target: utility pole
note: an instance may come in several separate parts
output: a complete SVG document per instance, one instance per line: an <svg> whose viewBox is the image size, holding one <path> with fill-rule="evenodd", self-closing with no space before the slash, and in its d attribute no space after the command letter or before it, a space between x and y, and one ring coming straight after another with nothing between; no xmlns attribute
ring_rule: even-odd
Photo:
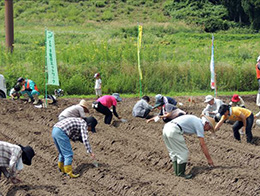
<svg viewBox="0 0 260 196"><path fill-rule="evenodd" d="M6 38L6 46L9 52L10 50L11 54L13 52L14 36L13 18L13 0L5 0L5 22Z"/></svg>

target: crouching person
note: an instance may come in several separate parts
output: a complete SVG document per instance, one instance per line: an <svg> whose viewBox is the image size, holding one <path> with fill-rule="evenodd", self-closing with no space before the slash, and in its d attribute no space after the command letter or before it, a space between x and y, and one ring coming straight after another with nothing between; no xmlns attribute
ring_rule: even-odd
<svg viewBox="0 0 260 196"><path fill-rule="evenodd" d="M132 113L132 114L134 117L147 118L148 115L152 109L152 107L153 106L149 105L150 99L148 96L143 96L142 99L137 102L133 108Z"/></svg>
<svg viewBox="0 0 260 196"><path fill-rule="evenodd" d="M28 98L28 102L32 102L32 100L34 100L33 104L35 105L39 103L39 99L38 97L40 94L37 86L34 81L33 81L29 79L25 79L21 77L19 78L18 78L17 82L22 86L21 93L27 100Z"/></svg>
<svg viewBox="0 0 260 196"><path fill-rule="evenodd" d="M201 148L207 159L209 166L214 166L214 165L205 142L204 139L204 131L214 130L215 122L213 118L204 115L201 119L193 115L183 115L165 124L163 131L163 139L165 143L171 159L173 164L174 171L176 176L184 177L184 178L188 179L192 178L192 174L185 175L186 166L188 159L189 152L184 139L183 134L196 134L199 140Z"/></svg>
<svg viewBox="0 0 260 196"><path fill-rule="evenodd" d="M52 131L52 136L57 149L59 153L58 162L58 167L60 171L66 174L72 178L80 177L78 173L76 175L72 173L72 167L73 153L70 141L70 139L75 142L75 141L79 141L83 143L86 148L88 154L89 152L93 160L95 160L95 155L92 151L91 146L89 142L88 131L96 132L95 129L96 124L97 126L97 121L94 117L78 118L73 117L69 117L62 120L55 124Z"/></svg>
<svg viewBox="0 0 260 196"><path fill-rule="evenodd" d="M21 145L17 145L2 141L0 141L0 179L1 177L1 173L3 173L6 178L10 179L12 183L16 184L21 182L22 181L17 178L17 176L16 172L23 169L23 164L30 165L31 165L32 161L33 156L34 158L35 153L33 149L29 146L24 147Z"/></svg>

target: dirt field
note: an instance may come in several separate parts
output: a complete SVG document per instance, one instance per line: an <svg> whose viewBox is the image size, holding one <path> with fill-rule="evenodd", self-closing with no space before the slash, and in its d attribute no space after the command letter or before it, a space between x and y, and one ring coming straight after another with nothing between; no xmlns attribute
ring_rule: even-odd
<svg viewBox="0 0 260 196"><path fill-rule="evenodd" d="M82 143L72 143L74 154L73 171L82 175L78 178L71 179L61 174L57 168L57 152L51 136L52 127L57 121L57 116L64 108L78 103L81 99L59 99L57 105L51 105L47 108L36 108L32 105L26 104L22 101L0 100L0 140L7 141L14 144L31 145L35 150L36 154L31 167L25 166L19 175L22 183L18 185L9 184L3 177L0 181L0 195L41 196L47 195L82 196L102 195L107 196L136 195L140 196L153 195L198 195L202 196L243 195L253 196L260 195L260 127L253 127L254 144L247 144L245 137L240 144L233 139L232 125L224 124L216 134L217 136L214 140L208 132L205 139L216 168L211 169L207 167L207 161L200 148L199 141L195 136L185 136L190 153L187 171L193 174L194 178L190 180L174 176L172 166L167 151L162 139L163 122L152 122L147 125L146 120L132 117L132 109L138 98L123 98L123 102L118 105L118 114L129 121L125 123L121 123L114 118L114 127L103 124L103 116L91 108L90 112L99 122L96 128L98 133L89 133L91 145L99 163L99 167L94 167L91 159ZM188 102L189 97L176 97L177 101L182 102L184 110L198 116L206 105L203 103L204 97L193 97L195 103ZM256 96L242 96L248 108L255 113L259 110L255 104ZM227 103L231 97L218 97ZM89 105L94 100L88 99ZM154 104L153 98L150 104ZM155 114L159 110L152 112Z"/></svg>

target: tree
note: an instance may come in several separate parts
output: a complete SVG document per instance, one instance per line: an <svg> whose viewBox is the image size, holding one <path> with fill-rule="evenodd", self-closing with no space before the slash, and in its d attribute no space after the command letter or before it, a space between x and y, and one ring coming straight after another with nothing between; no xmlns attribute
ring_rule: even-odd
<svg viewBox="0 0 260 196"><path fill-rule="evenodd" d="M241 0L241 4L246 14L248 15L251 26L251 28L258 30L260 29L260 0Z"/></svg>

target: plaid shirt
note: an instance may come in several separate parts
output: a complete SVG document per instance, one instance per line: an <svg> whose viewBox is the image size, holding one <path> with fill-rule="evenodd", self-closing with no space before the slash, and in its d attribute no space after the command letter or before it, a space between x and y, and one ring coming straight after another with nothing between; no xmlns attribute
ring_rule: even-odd
<svg viewBox="0 0 260 196"><path fill-rule="evenodd" d="M60 121L53 126L62 129L71 140L76 141L81 141L81 137L87 151L87 153L92 153L92 150L89 141L88 136L88 132L87 128L88 128L86 121L80 118L72 117L68 117L70 118L65 118L65 119Z"/></svg>
<svg viewBox="0 0 260 196"><path fill-rule="evenodd" d="M8 142L0 141L0 167L9 168L10 168L10 176L15 176L16 169L16 165L19 159L22 155L22 151L20 147L20 146L9 143Z"/></svg>

